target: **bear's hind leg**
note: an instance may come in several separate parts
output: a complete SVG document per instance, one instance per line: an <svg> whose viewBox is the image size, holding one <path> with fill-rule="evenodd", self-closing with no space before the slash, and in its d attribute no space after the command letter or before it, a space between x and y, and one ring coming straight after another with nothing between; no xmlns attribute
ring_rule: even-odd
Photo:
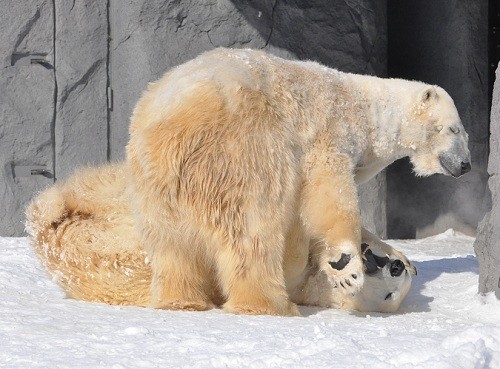
<svg viewBox="0 0 500 369"><path fill-rule="evenodd" d="M170 239L152 252L148 253L152 256L151 265L153 274L152 287L152 298L151 305L155 308L173 310L188 310L199 311L211 309L214 305L209 297L211 293L209 289L211 280L205 260L198 254L195 246Z"/></svg>
<svg viewBox="0 0 500 369"><path fill-rule="evenodd" d="M244 240L237 240L217 254L218 262L219 278L227 301L224 305L224 310L237 314L266 315L299 316L300 312L295 304L291 302L285 288L285 283L283 273L283 238L278 236L269 236L257 235L250 238L246 236Z"/></svg>

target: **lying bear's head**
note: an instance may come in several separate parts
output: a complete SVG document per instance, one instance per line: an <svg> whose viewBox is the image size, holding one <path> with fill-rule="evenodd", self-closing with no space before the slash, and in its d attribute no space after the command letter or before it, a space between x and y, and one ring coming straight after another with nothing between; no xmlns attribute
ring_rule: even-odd
<svg viewBox="0 0 500 369"><path fill-rule="evenodd" d="M411 271L407 269L402 261L390 255L386 255L377 243L368 244L363 243L361 247L365 273L364 285L356 295L347 295L339 291L335 283L330 280L325 272L314 265L314 258L310 258L310 267L311 275L308 280L308 284L302 289L307 297L303 299L301 303L347 310L355 310L363 312L382 312L387 313L397 311L410 289L412 281ZM333 263L332 268L341 269L349 262L349 258L342 258L339 262Z"/></svg>
<svg viewBox="0 0 500 369"><path fill-rule="evenodd" d="M401 260L395 259L383 254L376 245L370 246L365 243L362 246L363 259L365 268L365 282L363 287L359 293L354 297L356 310L361 311L395 312L398 308L410 289L412 277Z"/></svg>
<svg viewBox="0 0 500 369"><path fill-rule="evenodd" d="M468 136L462 124L453 100L443 88L422 84L413 98L401 127L401 144L409 150L409 156L414 168L415 174L419 176L427 176L438 173L458 177L471 170L470 155L468 147Z"/></svg>

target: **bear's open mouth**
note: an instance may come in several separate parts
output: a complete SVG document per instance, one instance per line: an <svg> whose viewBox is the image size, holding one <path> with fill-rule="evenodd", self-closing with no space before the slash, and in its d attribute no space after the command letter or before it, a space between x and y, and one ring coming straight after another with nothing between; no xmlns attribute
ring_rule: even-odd
<svg viewBox="0 0 500 369"><path fill-rule="evenodd" d="M373 275L378 271L388 266L389 273L393 277L399 277L404 273L402 272L407 272L405 264L399 259L391 260L389 256L379 256L372 252L369 245L364 242L361 247L362 253L362 257L365 269L367 275Z"/></svg>
<svg viewBox="0 0 500 369"><path fill-rule="evenodd" d="M361 247L363 260L367 275L368 274L374 274L379 270L385 267L391 260L387 257L382 257L377 255L373 253L368 244L363 243Z"/></svg>

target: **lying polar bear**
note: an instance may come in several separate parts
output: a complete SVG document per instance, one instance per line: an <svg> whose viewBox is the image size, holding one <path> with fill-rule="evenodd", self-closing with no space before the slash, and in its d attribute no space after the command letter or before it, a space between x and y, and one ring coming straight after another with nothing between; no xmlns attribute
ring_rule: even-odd
<svg viewBox="0 0 500 369"><path fill-rule="evenodd" d="M151 302L151 269L146 251L141 244L139 235L134 225L127 186L127 170L124 164L112 164L97 168L91 168L79 171L66 181L58 183L40 194L27 209L27 228L32 244L41 261L56 281L70 297L81 300L119 305L149 306ZM315 259L310 256L307 270L301 283L289 287L288 292L292 301L298 304L361 311L395 312L410 289L411 275L416 273L410 264L407 269L401 259L407 260L403 255L364 230L364 239L363 251L366 277L361 291L355 295L347 295L339 291L319 268ZM212 300L220 307L225 301L219 290L214 286ZM316 253L320 243L311 244L311 254ZM343 267L340 262L337 268Z"/></svg>

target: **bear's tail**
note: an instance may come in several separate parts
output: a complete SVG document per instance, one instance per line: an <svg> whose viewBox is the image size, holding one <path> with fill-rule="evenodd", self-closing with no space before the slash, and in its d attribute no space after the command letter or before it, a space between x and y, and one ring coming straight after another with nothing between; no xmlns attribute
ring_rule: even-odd
<svg viewBox="0 0 500 369"><path fill-rule="evenodd" d="M26 228L31 242L38 256L53 278L65 291L69 297L81 300L120 305L148 306L150 301L151 270L134 224L127 193L126 169L123 164L113 164L97 168L80 170L66 181L54 185L40 193L28 206L26 212Z"/></svg>
<svg viewBox="0 0 500 369"><path fill-rule="evenodd" d="M38 244L42 244L49 239L55 224L59 223L66 215L67 211L65 206L63 194L57 186L52 186L39 194L28 206L26 210L26 231L28 232L30 239Z"/></svg>

